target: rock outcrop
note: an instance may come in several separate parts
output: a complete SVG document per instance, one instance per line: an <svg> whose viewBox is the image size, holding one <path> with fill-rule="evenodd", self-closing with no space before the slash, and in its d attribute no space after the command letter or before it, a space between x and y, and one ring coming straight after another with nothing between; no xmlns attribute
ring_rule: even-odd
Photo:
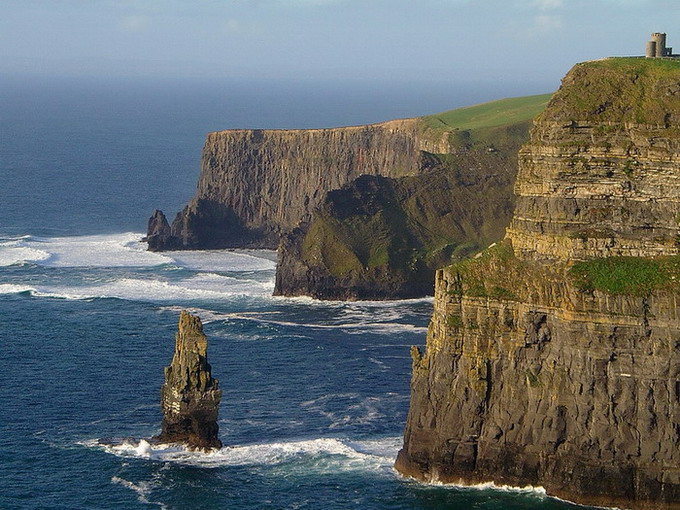
<svg viewBox="0 0 680 510"><path fill-rule="evenodd" d="M329 190L337 189L361 175L381 175L395 177L419 173L421 156L418 135L419 119L409 119L364 126L328 129L286 130L232 130L210 133L204 146L199 179L195 197L177 216L171 226L171 237L164 243L159 242L153 248L157 250L181 248L196 249L242 247L277 248L282 232L291 231L301 221L309 220L310 213Z"/></svg>
<svg viewBox="0 0 680 510"><path fill-rule="evenodd" d="M307 295L321 299L393 299L417 297L433 294L434 271L487 246L501 239L510 220L514 202L512 188L517 168L516 157L520 146L528 137L528 121L511 127L517 134L490 151L486 143L461 145L456 154L424 154L423 170L419 175L397 178L362 176L339 190L330 191L307 223L284 237L279 249L275 295Z"/></svg>
<svg viewBox="0 0 680 510"><path fill-rule="evenodd" d="M148 249L152 251L179 249L178 239L172 235L171 228L163 212L156 209L148 221L147 236L142 240L148 242Z"/></svg>
<svg viewBox="0 0 680 510"><path fill-rule="evenodd" d="M223 445L218 436L218 411L222 392L218 387L218 380L212 377L210 365L207 360L207 338L204 333L200 318L182 310L180 317L174 355L170 366L165 368L165 382L161 391L161 406L163 414L162 431L155 439L167 443L181 443L192 449L206 449L219 448Z"/></svg>
<svg viewBox="0 0 680 510"><path fill-rule="evenodd" d="M493 481L498 484L543 486L549 494L583 504L638 509L680 509L680 258L678 254L680 179L680 62L612 59L576 65L536 123L529 144L520 152L516 210L505 240L474 258L437 271L434 315L429 327L425 354L414 348L411 402L403 446L396 463L398 471L420 479L467 484Z"/></svg>

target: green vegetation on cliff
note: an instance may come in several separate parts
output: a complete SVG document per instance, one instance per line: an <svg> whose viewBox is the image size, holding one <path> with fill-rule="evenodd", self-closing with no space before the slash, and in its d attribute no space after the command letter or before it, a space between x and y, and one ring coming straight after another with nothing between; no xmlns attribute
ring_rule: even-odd
<svg viewBox="0 0 680 510"><path fill-rule="evenodd" d="M570 274L574 279L577 286L584 290L598 290L617 295L645 296L658 289L672 287L677 287L680 277L680 256L672 256L670 257L649 258L633 257L614 257L600 258L577 263L570 269Z"/></svg>
<svg viewBox="0 0 680 510"><path fill-rule="evenodd" d="M530 121L542 112L553 94L543 94L513 98L508 98L467 107L452 110L422 118L429 128L447 130L455 129L464 130L470 130L493 127Z"/></svg>
<svg viewBox="0 0 680 510"><path fill-rule="evenodd" d="M303 294L332 299L395 298L427 295L433 292L434 270L460 260L502 238L514 205L512 189L517 167L517 152L528 139L531 120L551 98L547 95L502 100L421 118L417 122L416 134L420 148L420 172L416 175L394 178L362 176L338 190L330 191L314 212L309 222L282 243L275 293L288 295ZM490 291L503 295L510 295L501 288Z"/></svg>
<svg viewBox="0 0 680 510"><path fill-rule="evenodd" d="M667 59L623 58L610 58L577 64L563 81L563 86L554 96L547 109L540 117L541 121L562 121L575 119L602 123L601 128L607 128L607 122L621 123L626 122L664 126L678 123L676 118L674 123L669 116L677 116L680 111L680 61Z"/></svg>

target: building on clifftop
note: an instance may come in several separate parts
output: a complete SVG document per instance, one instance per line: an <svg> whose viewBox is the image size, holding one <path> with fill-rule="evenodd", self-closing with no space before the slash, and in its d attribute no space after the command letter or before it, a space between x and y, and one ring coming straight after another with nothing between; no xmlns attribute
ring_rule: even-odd
<svg viewBox="0 0 680 510"><path fill-rule="evenodd" d="M646 44L645 57L649 58L670 57L677 57L677 55L673 55L672 51L672 47L666 47L667 34L664 33L655 32L651 34L651 39Z"/></svg>

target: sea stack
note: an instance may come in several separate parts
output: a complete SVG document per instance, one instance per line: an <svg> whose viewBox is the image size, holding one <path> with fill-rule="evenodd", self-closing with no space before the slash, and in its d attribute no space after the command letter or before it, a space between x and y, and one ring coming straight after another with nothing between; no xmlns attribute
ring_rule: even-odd
<svg viewBox="0 0 680 510"><path fill-rule="evenodd" d="M220 448L222 444L218 437L218 411L222 393L218 386L218 380L212 377L210 365L207 360L207 350L208 342L199 317L182 310L180 317L174 355L170 366L165 368L165 382L161 390L161 406L163 414L162 431L156 438L159 442L182 443L192 449L208 450L214 448Z"/></svg>
<svg viewBox="0 0 680 510"><path fill-rule="evenodd" d="M529 143L520 151L514 217L504 240L476 257L437 271L434 313L428 332L426 352L414 348L410 407L404 442L395 466L402 473L422 480L469 484L492 482L501 485L544 487L548 494L586 505L644 510L680 509L680 63L663 59L618 58L580 64L573 68L534 125Z"/></svg>

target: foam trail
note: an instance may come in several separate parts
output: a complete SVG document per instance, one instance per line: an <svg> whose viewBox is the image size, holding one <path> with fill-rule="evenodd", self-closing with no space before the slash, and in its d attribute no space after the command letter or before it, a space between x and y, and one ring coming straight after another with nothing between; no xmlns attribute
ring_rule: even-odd
<svg viewBox="0 0 680 510"><path fill-rule="evenodd" d="M177 266L199 271L208 271L231 272L235 271L248 272L256 272L276 269L276 263L265 256L265 254L259 255L257 251L251 251L247 253L223 250L209 250L207 251L187 251L165 252L163 253L171 258Z"/></svg>
<svg viewBox="0 0 680 510"><path fill-rule="evenodd" d="M144 234L140 233L129 232L117 234L43 238L29 236L0 240L0 266L5 266L23 263L33 263L50 267L151 267L167 264L198 271L226 271L255 272L275 269L276 263L271 260L273 252L255 250L237 251L224 250L167 252L161 253L147 251L147 244L140 241Z"/></svg>
<svg viewBox="0 0 680 510"><path fill-rule="evenodd" d="M111 445L100 444L98 440L87 441L81 444L88 447L102 448L109 453L124 458L134 458L176 463L201 467L246 466L274 466L295 464L305 472L364 470L390 472L401 438L387 438L382 440L362 441L353 441L334 438L319 438L317 439L232 446L209 452L190 451L181 446L164 444L158 445L150 444L144 440L126 440L119 444Z"/></svg>
<svg viewBox="0 0 680 510"><path fill-rule="evenodd" d="M152 483L143 481L136 484L121 477L114 476L110 479L114 484L118 484L131 490L137 493L138 501L144 504L153 504L158 506L163 509L169 508L164 503L149 500L148 497L153 487Z"/></svg>
<svg viewBox="0 0 680 510"><path fill-rule="evenodd" d="M389 334L401 331L405 331L415 333L426 333L428 328L401 323L378 322L369 320L364 322L329 324L325 324L298 322L284 321L258 317L241 313L234 313L232 314L223 314L223 318L230 318L256 322L266 324L283 326L288 327L300 327L312 329L325 329L342 330L349 333L363 333L367 331L371 331L375 333Z"/></svg>

